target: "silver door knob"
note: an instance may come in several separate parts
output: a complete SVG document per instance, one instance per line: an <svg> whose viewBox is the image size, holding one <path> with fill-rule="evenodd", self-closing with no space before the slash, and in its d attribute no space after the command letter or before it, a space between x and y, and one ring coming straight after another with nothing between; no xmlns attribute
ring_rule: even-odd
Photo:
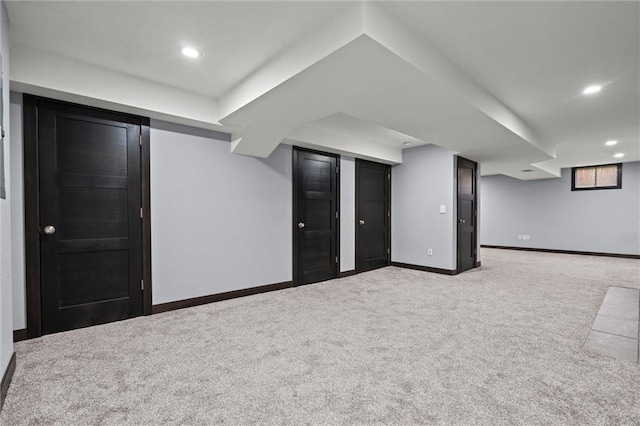
<svg viewBox="0 0 640 426"><path fill-rule="evenodd" d="M55 227L51 225L47 225L46 227L45 225L43 232L47 235L51 235L55 234L56 230L56 228Z"/></svg>
<svg viewBox="0 0 640 426"><path fill-rule="evenodd" d="M303 227L304 229L305 225L303 222L299 222L298 224L298 228L302 229Z"/></svg>
<svg viewBox="0 0 640 426"><path fill-rule="evenodd" d="M365 221L361 219L360 218L359 223L360 225L364 225L365 223Z"/></svg>

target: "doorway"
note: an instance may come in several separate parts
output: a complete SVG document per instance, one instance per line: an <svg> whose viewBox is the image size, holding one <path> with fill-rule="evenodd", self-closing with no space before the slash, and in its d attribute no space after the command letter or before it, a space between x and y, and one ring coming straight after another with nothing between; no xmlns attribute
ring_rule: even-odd
<svg viewBox="0 0 640 426"><path fill-rule="evenodd" d="M391 178L390 166L373 162L356 159L356 272L360 273L390 265L390 217L391 213L390 202Z"/></svg>
<svg viewBox="0 0 640 426"><path fill-rule="evenodd" d="M25 174L25 233L27 278L27 336L32 337L134 317L150 311L150 238L148 189L149 127L148 119L25 95L24 100ZM145 277L147 288L143 292Z"/></svg>
<svg viewBox="0 0 640 426"><path fill-rule="evenodd" d="M339 181L338 156L299 148L293 148L293 278L295 285L303 285L337 278L338 264L338 199Z"/></svg>
<svg viewBox="0 0 640 426"><path fill-rule="evenodd" d="M477 163L461 157L457 157L457 271L459 273L474 268L476 264L477 252Z"/></svg>

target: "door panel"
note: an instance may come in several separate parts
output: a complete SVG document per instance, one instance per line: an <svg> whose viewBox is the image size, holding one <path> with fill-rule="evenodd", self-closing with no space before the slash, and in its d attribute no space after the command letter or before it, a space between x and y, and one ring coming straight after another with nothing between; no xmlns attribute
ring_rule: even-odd
<svg viewBox="0 0 640 426"><path fill-rule="evenodd" d="M42 329L45 334L132 317L142 314L142 292L140 284L142 268L141 247L141 222L139 212L141 204L140 149L139 143L140 121L132 117L70 105L40 100L38 104L38 134L40 189L40 228L50 225L55 226L55 233L41 233L40 255L41 259Z"/></svg>
<svg viewBox="0 0 640 426"><path fill-rule="evenodd" d="M365 220L365 225L361 227L363 230L367 229L371 229L371 227L386 227L387 219L388 203L384 200L377 201L367 200L363 200L360 205L360 213L359 217Z"/></svg>
<svg viewBox="0 0 640 426"><path fill-rule="evenodd" d="M332 192L332 184L333 180L331 178L332 170L335 170L335 162L331 162L321 158L314 154L314 158L308 158L308 156L303 156L301 165L302 181L302 190L305 191L317 192L323 194L328 194Z"/></svg>
<svg viewBox="0 0 640 426"><path fill-rule="evenodd" d="M103 176L128 176L127 163L127 128L109 125L103 125L77 118L58 114L56 118L56 134L59 139L57 151L59 173L83 174ZM90 148L86 144L89 137L91 141Z"/></svg>
<svg viewBox="0 0 640 426"><path fill-rule="evenodd" d="M457 174L457 222L458 226L457 233L457 268L459 273L475 267L476 261L476 227L477 207L476 202L477 180L477 163L458 157Z"/></svg>
<svg viewBox="0 0 640 426"><path fill-rule="evenodd" d="M390 232L390 166L361 160L356 160L356 271L362 272L386 266L389 264Z"/></svg>
<svg viewBox="0 0 640 426"><path fill-rule="evenodd" d="M128 252L124 250L103 252L89 252L67 253L59 255L60 280L59 297L59 308L65 308L77 305L102 301L104 299L118 299L128 297L129 289L128 270Z"/></svg>
<svg viewBox="0 0 640 426"><path fill-rule="evenodd" d="M84 239L88 236L94 238L107 238L128 237L127 215L128 211L128 193L127 189L63 187L59 185L58 189L60 217L58 231L60 241L76 239Z"/></svg>
<svg viewBox="0 0 640 426"><path fill-rule="evenodd" d="M337 157L298 149L294 149L294 216L293 229L295 246L294 251L294 279L297 285L307 284L337 278L337 204L338 200L337 171Z"/></svg>
<svg viewBox="0 0 640 426"><path fill-rule="evenodd" d="M335 208L331 199L327 199L319 200L311 198L307 198L305 202L305 224L305 228L307 231L316 230L322 230L331 229L332 225L332 214L335 215ZM308 194L308 196L313 197L313 194Z"/></svg>

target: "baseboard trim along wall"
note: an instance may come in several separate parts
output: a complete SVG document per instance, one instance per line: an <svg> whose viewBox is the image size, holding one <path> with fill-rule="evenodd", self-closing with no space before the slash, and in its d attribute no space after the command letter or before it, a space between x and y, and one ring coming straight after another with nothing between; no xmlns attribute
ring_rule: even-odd
<svg viewBox="0 0 640 426"><path fill-rule="evenodd" d="M338 273L338 278L342 278L354 275L358 274L357 273L356 269L352 270L341 272Z"/></svg>
<svg viewBox="0 0 640 426"><path fill-rule="evenodd" d="M481 247L485 248L502 249L524 251L546 252L549 253L570 254L595 256L608 257L626 258L633 259L640 259L640 255L628 254L607 253L597 252L578 251L568 250L548 249L540 248L518 247L509 246L489 245L481 245Z"/></svg>
<svg viewBox="0 0 640 426"><path fill-rule="evenodd" d="M293 287L293 282L290 281L254 287L232 291L210 295L187 299L159 304L152 307L152 313L155 314L180 309L197 306L205 304L247 296L284 289Z"/></svg>
<svg viewBox="0 0 640 426"><path fill-rule="evenodd" d="M26 329L19 329L13 331L13 341L16 342L22 341L27 339L28 338Z"/></svg>
<svg viewBox="0 0 640 426"><path fill-rule="evenodd" d="M0 383L0 411L3 405L10 385L15 371L16 365L16 353L14 352L12 356L5 372Z"/></svg>
<svg viewBox="0 0 640 426"><path fill-rule="evenodd" d="M424 266L397 262L391 262L391 266L394 266L403 268L416 270L435 273L447 275L456 275L459 273L455 270L451 270Z"/></svg>

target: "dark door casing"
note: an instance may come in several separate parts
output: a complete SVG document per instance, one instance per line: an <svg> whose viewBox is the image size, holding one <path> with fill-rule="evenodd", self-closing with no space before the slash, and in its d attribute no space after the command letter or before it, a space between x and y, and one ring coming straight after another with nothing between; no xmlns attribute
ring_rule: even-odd
<svg viewBox="0 0 640 426"><path fill-rule="evenodd" d="M140 147L141 123L133 117L60 103L40 100L38 104L39 190L42 330L44 334L134 317L142 314L142 297L141 174Z"/></svg>
<svg viewBox="0 0 640 426"><path fill-rule="evenodd" d="M390 166L362 160L356 160L356 272L363 272L389 265L390 257Z"/></svg>
<svg viewBox="0 0 640 426"><path fill-rule="evenodd" d="M476 239L477 200L476 196L477 190L477 163L457 156L457 272L462 272L475 267L477 246Z"/></svg>
<svg viewBox="0 0 640 426"><path fill-rule="evenodd" d="M294 259L293 263L294 271L294 281L297 286L336 278L338 269L338 181L337 156L295 148L293 152L294 165L293 170L293 213Z"/></svg>

